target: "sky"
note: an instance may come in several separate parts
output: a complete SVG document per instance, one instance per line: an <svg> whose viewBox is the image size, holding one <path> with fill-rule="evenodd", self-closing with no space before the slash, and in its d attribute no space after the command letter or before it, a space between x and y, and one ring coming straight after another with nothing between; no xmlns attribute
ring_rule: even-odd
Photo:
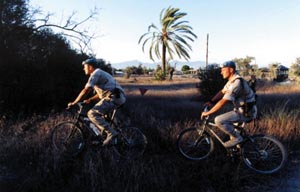
<svg viewBox="0 0 300 192"><path fill-rule="evenodd" d="M51 19L58 21L68 16L75 11L78 20L87 16L94 7L99 8L97 19L92 22L91 30L94 30L99 37L92 42L93 48L97 58L101 58L111 63L116 63L133 60L138 60L142 62L152 62L149 58L148 51L142 52L142 45L137 43L140 37L147 32L148 26L152 23L159 27L159 17L161 10L171 6L179 9L187 14L182 20L188 21L194 32L198 37L195 41L191 43L193 50L189 52L191 61L206 61L206 50L207 36L209 33L208 50L208 63L219 63L236 58L244 58L248 56L256 57L253 62L261 66L267 66L272 63L277 62L289 67L300 55L300 0L253 0L249 1L237 0L121 0L30 0L30 5L34 7L40 7L45 14L49 12L54 14Z"/></svg>

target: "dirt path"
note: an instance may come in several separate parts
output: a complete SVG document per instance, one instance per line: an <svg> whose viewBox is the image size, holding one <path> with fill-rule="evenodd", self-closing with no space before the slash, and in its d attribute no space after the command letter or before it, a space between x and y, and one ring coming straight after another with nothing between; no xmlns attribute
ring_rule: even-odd
<svg viewBox="0 0 300 192"><path fill-rule="evenodd" d="M7 169L6 167L0 164L0 191L3 192L10 191L12 190L8 190L12 188L11 186L15 185L16 180L17 182L17 178L16 174L12 173L12 171Z"/></svg>
<svg viewBox="0 0 300 192"><path fill-rule="evenodd" d="M287 173L286 178L282 181L277 182L283 184L279 186L278 189L272 190L272 192L300 192L300 152L296 152L296 153L291 155L289 165L286 172Z"/></svg>
<svg viewBox="0 0 300 192"><path fill-rule="evenodd" d="M288 176L287 185L282 191L283 192L300 192L300 163L298 163L297 166L294 166L290 173L292 173Z"/></svg>

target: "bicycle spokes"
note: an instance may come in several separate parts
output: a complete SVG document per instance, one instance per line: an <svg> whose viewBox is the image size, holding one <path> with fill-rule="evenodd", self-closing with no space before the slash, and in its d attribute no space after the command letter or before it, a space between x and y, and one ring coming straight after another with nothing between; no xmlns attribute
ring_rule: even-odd
<svg viewBox="0 0 300 192"><path fill-rule="evenodd" d="M287 156L286 151L284 147L279 141L274 138L266 136L254 136L254 137L243 145L243 150L242 157L246 165L255 171L260 173L267 174L273 173L281 169L284 165L287 158Z"/></svg>
<svg viewBox="0 0 300 192"><path fill-rule="evenodd" d="M179 135L177 141L177 146L181 154L188 159L193 160L201 160L207 157L212 152L214 148L214 144L211 138L208 134L203 134L199 135L198 130L195 128L190 128L182 131Z"/></svg>
<svg viewBox="0 0 300 192"><path fill-rule="evenodd" d="M142 155L145 149L147 144L147 140L143 133L137 128L133 127L126 127L121 129L121 132L118 138L117 144L115 146L116 151L124 158L127 159L132 159L138 157Z"/></svg>
<svg viewBox="0 0 300 192"><path fill-rule="evenodd" d="M54 129L52 133L52 143L54 151L54 152L66 155L70 155L72 156L78 154L83 148L84 144L84 140L83 135L80 129L72 123L70 122L66 122L64 123L58 124Z"/></svg>

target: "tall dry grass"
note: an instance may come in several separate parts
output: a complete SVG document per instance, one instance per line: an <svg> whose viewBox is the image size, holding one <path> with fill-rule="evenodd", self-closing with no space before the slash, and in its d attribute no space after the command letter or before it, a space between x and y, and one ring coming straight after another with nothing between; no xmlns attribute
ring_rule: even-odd
<svg viewBox="0 0 300 192"><path fill-rule="evenodd" d="M194 124L199 118L203 103L198 99L197 80L177 79L171 82L167 81L163 83L140 79L130 79L122 82L127 94L128 100L123 112L131 117L132 124L140 128L148 138L148 145L143 157L139 159L130 161L121 161L114 155L110 149L101 149L97 147L91 147L78 157L73 159L61 159L51 152L49 142L49 134L54 125L59 122L70 118L70 116L62 113L43 115L37 115L24 119L14 119L2 116L0 122L0 171L0 186L1 192L12 190L28 192L77 191L89 191L93 192L104 191L127 191L131 192L150 191L195 191L199 192L230 191L255 191L255 189L271 189L276 185L271 181L275 178L284 177L284 171L272 176L259 176L246 169L240 162L233 162L226 155L221 146L217 145L216 150L213 155L206 160L199 162L191 162L181 157L177 151L176 144L177 135L181 130ZM271 87L263 86L258 91L258 106L261 112L259 123L259 129L254 129L250 123L248 128L249 132L271 134L282 140L288 148L289 152L299 150L299 142L300 134L299 127L298 92L287 92L281 95L281 88L272 87L272 92L267 92ZM148 90L144 96L140 94L139 88L147 88Z"/></svg>

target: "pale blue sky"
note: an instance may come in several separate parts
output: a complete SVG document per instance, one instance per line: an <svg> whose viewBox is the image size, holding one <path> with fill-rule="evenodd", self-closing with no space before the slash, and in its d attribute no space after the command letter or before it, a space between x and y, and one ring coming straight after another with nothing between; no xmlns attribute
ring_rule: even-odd
<svg viewBox="0 0 300 192"><path fill-rule="evenodd" d="M61 18L62 15L66 17L73 11L78 11L77 18L87 16L90 10L95 6L99 9L99 15L97 19L93 24L93 28L100 37L92 43L98 58L102 58L112 63L127 61L136 59L145 62L150 62L148 52L143 53L141 47L138 43L139 37L147 31L147 27L152 23L159 25L159 15L162 9L170 6L175 7L188 14L184 19L189 21L189 25L193 27L193 31L198 37L192 45L193 49L190 53L191 61L195 61L200 60L205 61L206 49L206 35L209 34L209 63L215 62L220 63L230 59L251 56L255 57L259 66L266 66L273 62L279 62L284 65L288 66L300 56L300 0L253 0L249 1L237 0L123 0L30 0L33 6L40 6L45 13L50 12L55 13L55 18Z"/></svg>

